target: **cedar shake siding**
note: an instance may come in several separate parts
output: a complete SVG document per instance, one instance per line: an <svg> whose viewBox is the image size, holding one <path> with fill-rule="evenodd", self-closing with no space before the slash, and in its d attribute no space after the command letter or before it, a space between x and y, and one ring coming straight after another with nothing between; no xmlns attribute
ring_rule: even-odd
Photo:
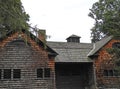
<svg viewBox="0 0 120 89"><path fill-rule="evenodd" d="M54 60L55 54L54 56L49 54L51 52L47 50L52 50L53 53L53 50L48 47L49 48L44 49L43 46L40 45L24 33L21 34L16 33L12 33L14 34L9 35L9 37L4 38L0 43L0 89L55 89L55 75ZM19 36L20 35L20 38ZM40 69L42 70L39 70Z"/></svg>
<svg viewBox="0 0 120 89"><path fill-rule="evenodd" d="M108 38L110 37L106 38L95 44L98 44L94 46L96 46L101 48L96 48L99 50L95 52L94 50L96 50L95 48L93 51L94 53L95 54L90 57L93 58L94 62L96 77L96 83L98 88L101 89L101 88L104 89L119 89L120 87L120 77L114 72L116 72L114 66L113 60L112 59L112 55L110 55L107 51L107 49L112 48L114 43L119 42L120 42L120 40L110 39ZM100 47L100 44L104 46ZM106 39L106 43L105 41Z"/></svg>
<svg viewBox="0 0 120 89"><path fill-rule="evenodd" d="M109 54L105 49L112 48L114 43L120 48L120 44L117 43L120 42L120 39L114 39L112 36L106 37L99 41L94 44L92 43L80 43L80 37L75 35L71 35L68 39L67 37L67 42L48 42L46 43L44 34L40 35L39 33L38 38L28 31L27 30L23 30L20 32L10 31L10 32L5 35L7 36L0 36L0 89L120 89L120 77L116 75L114 68L114 64L112 59L112 55Z"/></svg>
<svg viewBox="0 0 120 89"><path fill-rule="evenodd" d="M76 39L76 37L78 38L78 36L74 36L71 37L72 41L71 39L72 42L47 42L48 45L52 48L58 53L60 54L55 58L55 64L56 80L56 88L59 89L94 89L93 86L94 86L93 75L94 77L93 72L93 61L87 57L88 53L92 50L93 45L90 43L81 43L74 41L73 37L74 38Z"/></svg>

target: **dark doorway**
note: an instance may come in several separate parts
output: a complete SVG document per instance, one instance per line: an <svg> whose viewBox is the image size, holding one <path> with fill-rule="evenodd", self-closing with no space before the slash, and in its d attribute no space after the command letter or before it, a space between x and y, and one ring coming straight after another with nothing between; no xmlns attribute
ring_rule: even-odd
<svg viewBox="0 0 120 89"><path fill-rule="evenodd" d="M56 70L56 85L57 89L85 89L85 87L89 85L90 76L92 76L89 71L91 70L92 72L92 63L56 63L56 68L55 66Z"/></svg>

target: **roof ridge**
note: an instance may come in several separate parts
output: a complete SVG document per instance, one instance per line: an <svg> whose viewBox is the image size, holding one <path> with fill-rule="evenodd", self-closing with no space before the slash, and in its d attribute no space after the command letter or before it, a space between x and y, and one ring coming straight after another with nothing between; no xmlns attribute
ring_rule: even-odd
<svg viewBox="0 0 120 89"><path fill-rule="evenodd" d="M44 46L48 47L45 49L50 52L56 56L57 55L59 54L55 51L45 43L43 42L37 37L33 34L31 34L33 33L28 30L22 29L21 28L21 32L22 32L28 36L33 40L39 45L41 45L44 49ZM16 33L17 32L19 31L17 30L10 30L10 31L5 34L7 35L2 35L4 36L0 37L0 41L4 40L4 39L12 34Z"/></svg>
<svg viewBox="0 0 120 89"><path fill-rule="evenodd" d="M88 53L88 56L92 56L93 55L99 50L107 43L112 39L112 36L107 36L109 37L106 37L95 43L93 44L95 45L92 50Z"/></svg>

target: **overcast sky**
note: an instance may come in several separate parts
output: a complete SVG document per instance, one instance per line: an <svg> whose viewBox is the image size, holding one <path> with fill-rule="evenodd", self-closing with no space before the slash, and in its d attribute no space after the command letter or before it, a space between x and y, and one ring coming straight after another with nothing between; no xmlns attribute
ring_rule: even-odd
<svg viewBox="0 0 120 89"><path fill-rule="evenodd" d="M91 42L90 39L90 30L93 26L94 24L94 20L92 18L88 17L89 10L94 2L99 1L97 0L21 0L25 9L25 10L30 16L30 22L32 25L33 26L37 25L39 29L46 29L46 31L47 35L51 36L51 38L46 40L51 41L59 41L66 42L66 38L73 34L80 36L81 36L81 42L87 42L87 43Z"/></svg>

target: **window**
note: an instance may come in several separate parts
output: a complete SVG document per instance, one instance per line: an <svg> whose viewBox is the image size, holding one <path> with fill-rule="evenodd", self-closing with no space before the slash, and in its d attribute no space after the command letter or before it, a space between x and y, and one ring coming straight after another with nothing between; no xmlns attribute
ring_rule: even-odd
<svg viewBox="0 0 120 89"><path fill-rule="evenodd" d="M118 76L118 74L116 70L104 70L104 76Z"/></svg>
<svg viewBox="0 0 120 89"><path fill-rule="evenodd" d="M50 77L50 68L45 68L44 71L44 77Z"/></svg>
<svg viewBox="0 0 120 89"><path fill-rule="evenodd" d="M16 79L22 78L21 77L21 69L0 69L0 79L13 79L11 78Z"/></svg>
<svg viewBox="0 0 120 89"><path fill-rule="evenodd" d="M0 68L0 80L2 76L2 70Z"/></svg>
<svg viewBox="0 0 120 89"><path fill-rule="evenodd" d="M119 76L118 70L114 70L114 74L115 76Z"/></svg>
<svg viewBox="0 0 120 89"><path fill-rule="evenodd" d="M43 78L43 70L44 69L41 68L37 69L37 78Z"/></svg>
<svg viewBox="0 0 120 89"><path fill-rule="evenodd" d="M104 76L108 76L108 71L106 70L104 70Z"/></svg>
<svg viewBox="0 0 120 89"><path fill-rule="evenodd" d="M51 73L50 74L51 69L49 68L41 68L37 69L37 78L49 78Z"/></svg>
<svg viewBox="0 0 120 89"><path fill-rule="evenodd" d="M4 79L11 79L11 69L4 69L3 76Z"/></svg>
<svg viewBox="0 0 120 89"><path fill-rule="evenodd" d="M114 43L113 43L112 47L115 48L119 48L120 50L120 42L116 42Z"/></svg>
<svg viewBox="0 0 120 89"><path fill-rule="evenodd" d="M19 69L13 69L13 77L14 79L19 78L21 78L21 70Z"/></svg>
<svg viewBox="0 0 120 89"><path fill-rule="evenodd" d="M114 76L114 71L113 70L109 70L108 72L109 76Z"/></svg>

